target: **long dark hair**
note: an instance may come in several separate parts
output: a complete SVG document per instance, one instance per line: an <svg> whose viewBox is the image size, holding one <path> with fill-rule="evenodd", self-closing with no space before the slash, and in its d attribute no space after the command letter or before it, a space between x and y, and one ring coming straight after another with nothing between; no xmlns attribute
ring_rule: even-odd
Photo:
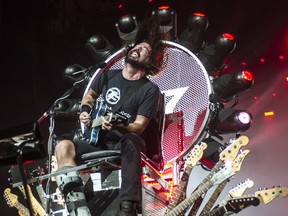
<svg viewBox="0 0 288 216"><path fill-rule="evenodd" d="M148 75L153 75L151 76L158 74L162 67L164 59L164 49L165 47L163 42L162 41L164 38L164 34L161 33L159 22L156 17L151 16L153 17L146 17L142 23L141 24L135 38L134 46L127 47L127 53L135 46L140 43L142 42L146 42L151 46L152 50L149 63L148 62L146 73Z"/></svg>

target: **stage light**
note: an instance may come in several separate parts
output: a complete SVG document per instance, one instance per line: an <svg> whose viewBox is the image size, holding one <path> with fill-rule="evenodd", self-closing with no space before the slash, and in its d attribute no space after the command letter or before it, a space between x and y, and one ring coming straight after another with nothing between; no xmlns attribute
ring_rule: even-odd
<svg viewBox="0 0 288 216"><path fill-rule="evenodd" d="M55 117L63 119L78 119L78 118L80 111L81 104L81 100L77 99L63 99L57 103L54 109Z"/></svg>
<svg viewBox="0 0 288 216"><path fill-rule="evenodd" d="M181 35L179 39L179 43L187 48L191 51L196 54L197 53L202 49L204 42L204 33L207 28L209 24L209 23L208 19L205 14L201 13L193 13L193 15L192 15L188 18L187 27Z"/></svg>
<svg viewBox="0 0 288 216"><path fill-rule="evenodd" d="M219 77L217 77L213 80L212 85L213 90L216 96L223 101L228 101L232 99L234 95L235 95L243 91L245 91L249 90L252 86L254 82L253 76L251 72L247 71L243 71L233 74L225 74Z"/></svg>
<svg viewBox="0 0 288 216"><path fill-rule="evenodd" d="M274 116L274 112L272 111L266 111L268 112L264 112L264 116L266 117L270 116Z"/></svg>
<svg viewBox="0 0 288 216"><path fill-rule="evenodd" d="M115 25L119 36L122 41L123 44L130 44L134 43L135 37L139 28L139 26L136 17L132 15L128 14L124 16L123 16L117 21Z"/></svg>
<svg viewBox="0 0 288 216"><path fill-rule="evenodd" d="M251 125L252 119L252 114L249 112L245 110L237 110L230 108L221 108L209 124L209 129L212 134L226 134L243 132L249 129Z"/></svg>
<svg viewBox="0 0 288 216"><path fill-rule="evenodd" d="M211 137L207 137L209 138L205 138L201 141L207 144L207 147L203 153L203 157L201 158L200 162L210 169L219 161L219 154L221 151L221 147L223 147L225 146Z"/></svg>
<svg viewBox="0 0 288 216"><path fill-rule="evenodd" d="M198 57L206 69L210 76L212 72L217 72L223 70L225 67L224 61L227 56L228 55L233 52L236 46L236 43L234 38L231 34L227 33L224 33L219 36L216 39L214 43L210 44L203 49L202 52L199 53Z"/></svg>
<svg viewBox="0 0 288 216"><path fill-rule="evenodd" d="M90 37L85 44L85 48L89 51L92 57L96 64L100 63L100 62L105 60L112 54L113 46L103 35L94 35Z"/></svg>
<svg viewBox="0 0 288 216"><path fill-rule="evenodd" d="M159 21L161 30L166 36L166 38L164 39L168 40L175 41L177 37L177 16L176 11L172 9L168 6L159 6L158 8L152 11L152 16L155 16Z"/></svg>
<svg viewBox="0 0 288 216"><path fill-rule="evenodd" d="M74 83L84 79L85 77L85 73L84 73L86 69L82 66L78 64L74 64L67 66L64 71L62 77L64 81L70 83L70 84L74 84Z"/></svg>

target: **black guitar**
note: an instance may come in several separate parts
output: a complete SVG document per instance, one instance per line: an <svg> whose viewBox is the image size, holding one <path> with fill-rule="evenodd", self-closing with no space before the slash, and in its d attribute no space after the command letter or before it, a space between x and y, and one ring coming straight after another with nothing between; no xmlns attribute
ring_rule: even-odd
<svg viewBox="0 0 288 216"><path fill-rule="evenodd" d="M101 102L97 101L96 109L92 110L91 116L92 122L90 127L89 128L85 128L83 136L90 144L94 145L97 143L99 134L101 129L102 121L101 116L102 116L112 124L120 124L127 125L128 123L128 118L116 112L113 116L112 113L107 112L107 105L103 102Z"/></svg>
<svg viewBox="0 0 288 216"><path fill-rule="evenodd" d="M215 208L209 212L207 212L203 214L200 215L202 216L223 216L228 213L237 213L250 206L258 206L260 202L260 201L257 197L253 196L242 196L244 197L240 197L228 200L226 204L224 206L220 206Z"/></svg>

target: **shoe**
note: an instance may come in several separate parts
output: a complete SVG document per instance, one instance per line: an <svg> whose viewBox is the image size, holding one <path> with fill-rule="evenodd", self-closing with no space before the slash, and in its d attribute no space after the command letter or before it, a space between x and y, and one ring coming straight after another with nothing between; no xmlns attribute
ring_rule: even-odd
<svg viewBox="0 0 288 216"><path fill-rule="evenodd" d="M120 216L137 216L136 209L136 204L132 202L128 201L124 201L121 203L120 210Z"/></svg>

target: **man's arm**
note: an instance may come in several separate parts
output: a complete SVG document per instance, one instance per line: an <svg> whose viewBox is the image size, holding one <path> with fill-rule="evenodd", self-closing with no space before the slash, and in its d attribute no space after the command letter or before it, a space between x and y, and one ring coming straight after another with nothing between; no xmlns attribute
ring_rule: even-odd
<svg viewBox="0 0 288 216"><path fill-rule="evenodd" d="M79 118L82 123L87 127L89 126L91 122L91 118L90 113L91 115L92 108L95 102L95 100L100 96L91 88L90 88L87 93L83 96L81 103L81 112Z"/></svg>
<svg viewBox="0 0 288 216"><path fill-rule="evenodd" d="M132 123L130 123L126 126L125 126L121 124L117 125L113 125L107 121L103 116L102 118L102 129L105 130L118 129L130 132L133 132L138 134L141 135L147 126L150 120L150 119L146 117L141 115L137 115L137 116L134 122Z"/></svg>

